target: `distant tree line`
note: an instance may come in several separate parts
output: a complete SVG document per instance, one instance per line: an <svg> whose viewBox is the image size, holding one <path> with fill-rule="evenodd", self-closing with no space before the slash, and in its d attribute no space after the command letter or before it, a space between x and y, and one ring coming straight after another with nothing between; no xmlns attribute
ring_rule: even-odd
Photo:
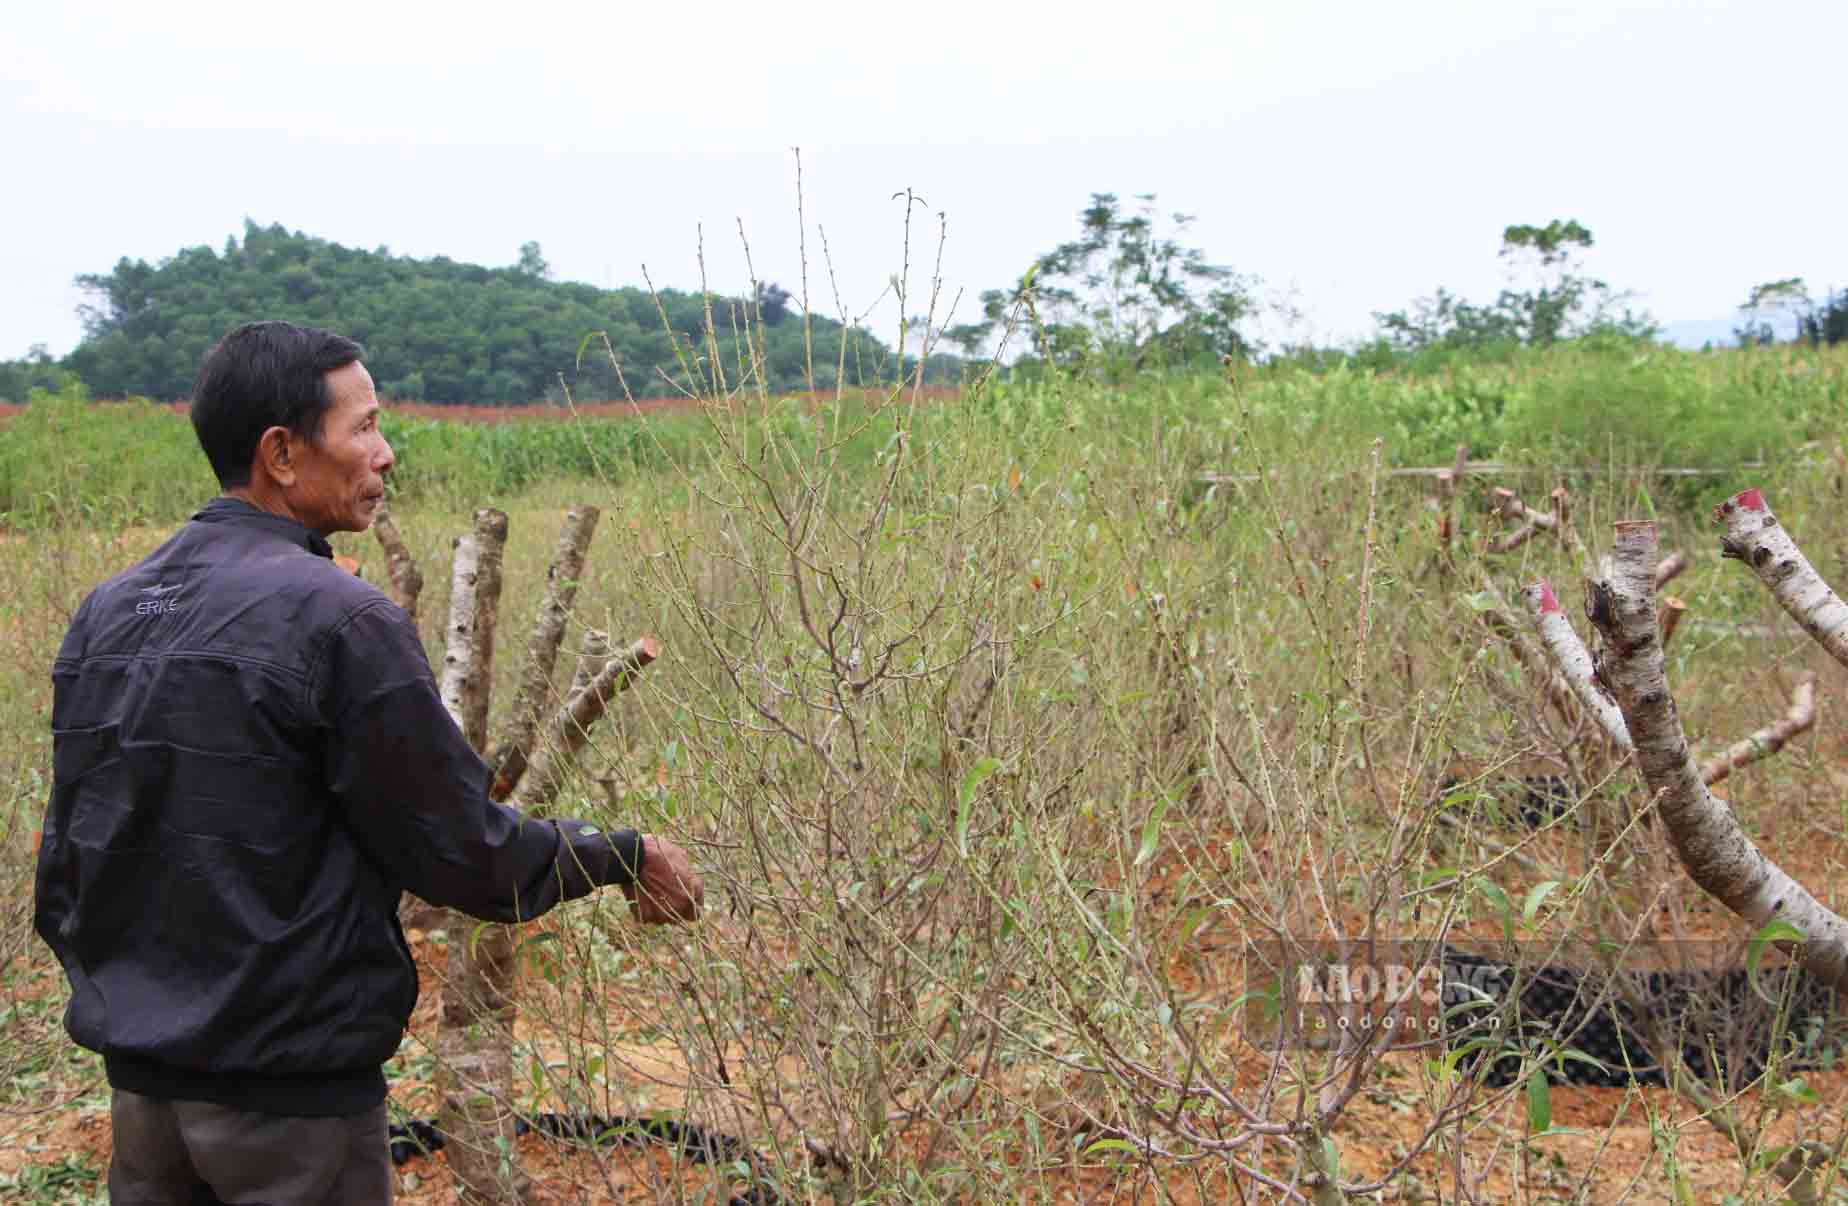
<svg viewBox="0 0 1848 1206"><path fill-rule="evenodd" d="M1595 243L1591 229L1573 218L1506 226L1499 253L1511 281L1492 302L1471 302L1443 288L1402 310L1374 314L1379 333L1355 347L1289 346L1267 349L1245 329L1259 309L1257 278L1211 260L1203 250L1182 241L1194 219L1185 213L1162 214L1152 194L1137 196L1128 207L1113 193L1095 193L1079 217L1079 237L1040 255L1013 286L983 292L981 320L945 329L942 336L972 359L1011 339L1007 360L1016 369L1036 370L1047 363L1114 381L1152 369L1199 369L1257 359L1319 371L1343 365L1382 370L1427 365L1454 357L1498 356L1590 336L1633 340L1653 337L1654 321L1629 307L1630 296L1585 272L1581 261Z"/></svg>
<svg viewBox="0 0 1848 1206"><path fill-rule="evenodd" d="M1628 296L1582 271L1582 255L1595 245L1592 230L1574 219L1554 219L1543 226L1516 224L1505 227L1499 256L1514 274L1527 277L1527 288L1507 287L1489 304L1470 303L1440 287L1432 297L1416 300L1409 309L1375 314L1384 342L1395 351L1414 354L1435 348L1478 349L1495 345L1544 347L1565 339L1605 333L1634 338L1653 335L1654 321L1627 308Z"/></svg>
<svg viewBox="0 0 1848 1206"><path fill-rule="evenodd" d="M536 241L522 245L516 264L499 268L350 248L276 226L246 222L242 242L232 236L218 252L205 245L186 249L156 264L124 257L111 272L77 278L93 301L79 309L86 334L70 355L56 361L39 348L22 360L0 363L0 399L22 401L33 388L57 388L72 373L97 397L187 398L203 352L229 329L252 319L279 318L335 329L366 344L369 366L385 397L487 406L562 399L561 374L576 398L621 397L616 370L597 333L605 334L630 391L639 397L668 394L704 365L709 303L727 381L734 384L745 315L761 338L765 377L772 392L807 389L803 324L787 290L765 281L753 299L627 288L609 290L555 281ZM846 385L872 384L898 375L887 348L863 330L848 331ZM843 327L832 319L812 318L815 387L835 387ZM953 380L957 365L939 360L926 367Z"/></svg>
<svg viewBox="0 0 1848 1206"><path fill-rule="evenodd" d="M1793 342L1817 346L1838 344L1848 339L1848 290L1826 291L1820 301L1813 299L1804 278L1794 277L1764 282L1754 287L1739 308L1745 322L1733 332L1743 345L1770 345L1778 340L1774 318L1786 314L1796 317L1796 327Z"/></svg>
<svg viewBox="0 0 1848 1206"><path fill-rule="evenodd" d="M1015 368L1034 372L1049 366L1115 381L1149 370L1213 368L1227 358L1246 360L1260 349L1240 328L1255 308L1254 278L1209 260L1204 250L1180 241L1195 220L1191 214L1160 212L1155 194L1138 194L1131 209L1115 193L1095 193L1079 215L1079 236L1042 253L1013 285L982 292L980 320L946 328L941 334L971 360L1000 350Z"/></svg>
<svg viewBox="0 0 1848 1206"><path fill-rule="evenodd" d="M1799 316L1799 341L1816 345L1825 344L1833 345L1848 339L1848 289L1827 295L1824 302Z"/></svg>
<svg viewBox="0 0 1848 1206"><path fill-rule="evenodd" d="M12 361L0 361L0 401L24 402L34 390L43 390L54 393L61 392L77 381L76 375L51 356L45 344L34 344L25 357Z"/></svg>
<svg viewBox="0 0 1848 1206"><path fill-rule="evenodd" d="M156 265L122 258L111 272L77 278L93 302L80 308L86 336L61 360L39 346L18 361L0 361L0 400L22 401L33 389L59 390L80 379L94 397L185 398L205 348L234 325L258 317L285 318L340 330L366 343L370 369L386 398L486 405L593 397L662 396L686 387L711 392L706 327L710 313L726 380L735 386L745 320L759 340L768 389L785 394L809 387L802 312L787 288L765 280L749 298L556 282L538 242L523 243L513 265L498 268L355 249L247 220L242 241L185 249ZM1245 328L1258 311L1257 278L1233 270L1182 241L1194 219L1158 210L1155 196L1096 193L1078 215L1078 236L1043 253L1009 287L984 291L976 321L934 328L935 316L913 317L905 363L862 328L846 331L833 318L812 317L813 387L889 384L916 366L912 352L935 350L924 363L926 382L952 385L997 357L1010 373L1068 372L1117 382L1151 370L1218 371L1218 365L1258 359L1310 369L1429 367L1456 357L1494 357L1580 338L1648 340L1657 332L1653 319L1630 308L1631 297L1583 270L1594 234L1574 218L1504 228L1499 255L1510 279L1493 301L1470 301L1442 288L1401 310L1376 313L1377 335L1354 346L1264 348ZM1801 277L1760 284L1740 308L1746 322L1735 333L1743 343L1773 342L1779 317L1801 342L1830 345L1848 338L1848 290L1813 301Z"/></svg>

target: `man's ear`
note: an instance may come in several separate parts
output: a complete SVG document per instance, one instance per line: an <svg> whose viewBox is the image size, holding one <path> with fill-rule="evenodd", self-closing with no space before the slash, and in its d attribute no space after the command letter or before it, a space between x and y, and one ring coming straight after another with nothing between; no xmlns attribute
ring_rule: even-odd
<svg viewBox="0 0 1848 1206"><path fill-rule="evenodd" d="M266 475L277 485L285 487L292 486L296 476L292 456L292 435L287 427L274 426L265 430L259 440L254 458L253 469Z"/></svg>

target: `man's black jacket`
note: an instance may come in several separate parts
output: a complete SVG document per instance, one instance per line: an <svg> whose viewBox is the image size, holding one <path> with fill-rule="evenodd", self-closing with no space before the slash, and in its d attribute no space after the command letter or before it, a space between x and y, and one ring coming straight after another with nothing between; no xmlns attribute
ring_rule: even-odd
<svg viewBox="0 0 1848 1206"><path fill-rule="evenodd" d="M65 1024L76 1043L102 1053L111 1085L153 1097L198 1100L287 1115L349 1114L374 1106L386 1092L380 1066L395 1053L418 992L415 969L396 916L401 891L497 922L531 918L606 883L628 883L643 853L632 830L605 834L582 822L532 820L488 799L488 771L444 709L420 640L405 614L376 589L334 566L327 542L299 524L226 497L213 502L141 564L101 585L81 605L54 665L54 784L37 866L35 927L63 963L73 989Z"/></svg>

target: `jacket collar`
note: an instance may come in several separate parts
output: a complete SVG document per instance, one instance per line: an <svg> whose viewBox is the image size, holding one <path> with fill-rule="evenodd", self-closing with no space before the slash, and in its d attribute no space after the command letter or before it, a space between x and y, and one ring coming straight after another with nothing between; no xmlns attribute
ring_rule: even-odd
<svg viewBox="0 0 1848 1206"><path fill-rule="evenodd" d="M292 519L267 512L242 500L220 495L208 503L192 517L193 521L207 523L232 523L265 529L318 556L331 559L333 555L331 546L324 537Z"/></svg>

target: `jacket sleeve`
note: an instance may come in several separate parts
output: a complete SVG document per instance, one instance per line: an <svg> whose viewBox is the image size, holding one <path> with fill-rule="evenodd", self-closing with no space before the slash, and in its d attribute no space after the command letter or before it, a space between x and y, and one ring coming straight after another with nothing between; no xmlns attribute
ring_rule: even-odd
<svg viewBox="0 0 1848 1206"><path fill-rule="evenodd" d="M442 704L424 649L406 615L387 599L359 607L334 634L320 662L317 709L327 727L326 774L332 798L362 851L402 886L430 903L451 907L484 920L510 922L532 918L603 885L632 883L644 858L640 836L634 830L605 831L581 820L535 820L488 798L489 768L470 746Z"/></svg>

